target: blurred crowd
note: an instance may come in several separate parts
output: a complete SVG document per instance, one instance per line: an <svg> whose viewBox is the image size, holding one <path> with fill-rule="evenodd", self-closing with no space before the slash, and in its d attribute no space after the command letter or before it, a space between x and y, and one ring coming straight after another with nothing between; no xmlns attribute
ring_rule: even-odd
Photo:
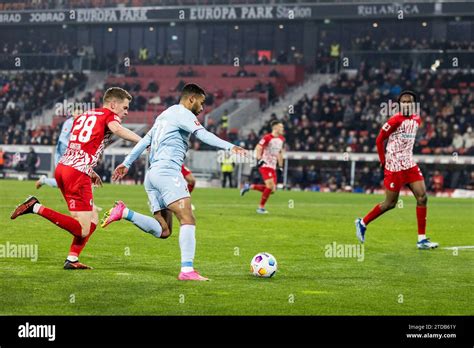
<svg viewBox="0 0 474 348"><path fill-rule="evenodd" d="M379 41L373 36L367 35L365 36L356 37L351 40L351 45L345 49L356 50L389 51L390 50L411 50L415 49L436 50L459 49L466 50L470 50L474 49L474 42L468 41L442 40L422 38L418 39L406 37L390 37L392 38L383 37Z"/></svg>
<svg viewBox="0 0 474 348"><path fill-rule="evenodd" d="M343 73L329 84L321 86L318 93L311 97L306 95L294 105L294 113L285 112L279 117L275 114L259 132L259 136L269 130L269 122L277 118L285 123L287 144L288 148L295 151L346 152L376 152L375 141L382 125L390 115L396 105L388 104L389 100L394 102L402 89L412 89L419 93L422 124L418 132L414 152L420 154L440 154L451 155L455 152L461 155L474 155L474 75L470 73L452 73L444 71L435 72L416 72L406 68L399 72L383 65L376 68L364 64L353 77Z"/></svg>
<svg viewBox="0 0 474 348"><path fill-rule="evenodd" d="M83 86L87 80L87 76L82 73L56 72L57 73L39 71L37 72L20 72L0 73L0 143L9 144L50 144L54 143L57 135L51 127L42 128L35 130L28 130L26 124L29 119L35 115L40 114L43 107L52 108L56 100L62 102L66 94L79 86Z"/></svg>
<svg viewBox="0 0 474 348"><path fill-rule="evenodd" d="M2 49L1 53L7 55L30 54L45 54L68 55L73 55L75 56L82 53L80 52L84 50L84 47L79 48L62 41L53 43L45 39L39 41L31 41L33 40L25 41L20 41L12 43L4 43Z"/></svg>

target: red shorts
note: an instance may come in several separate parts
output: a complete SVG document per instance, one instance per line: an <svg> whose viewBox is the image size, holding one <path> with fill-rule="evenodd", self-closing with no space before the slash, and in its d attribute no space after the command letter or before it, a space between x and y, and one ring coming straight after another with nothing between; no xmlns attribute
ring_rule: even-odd
<svg viewBox="0 0 474 348"><path fill-rule="evenodd" d="M401 187L407 184L418 181L423 181L424 178L418 166L417 165L409 169L396 172L392 172L388 170L384 170L384 185L386 189L392 191L396 192L400 191Z"/></svg>
<svg viewBox="0 0 474 348"><path fill-rule="evenodd" d="M266 167L260 167L259 170L260 174L261 174L264 181L268 180L269 179L273 179L273 180L276 186L277 182L277 177L276 170L272 168Z"/></svg>
<svg viewBox="0 0 474 348"><path fill-rule="evenodd" d="M192 172L184 165L182 165L181 172L183 176L184 177L185 177L190 174L192 174Z"/></svg>
<svg viewBox="0 0 474 348"><path fill-rule="evenodd" d="M93 207L92 180L88 175L68 166L66 166L61 163L57 165L55 172L55 177L58 185L67 203L69 211L92 211Z"/></svg>

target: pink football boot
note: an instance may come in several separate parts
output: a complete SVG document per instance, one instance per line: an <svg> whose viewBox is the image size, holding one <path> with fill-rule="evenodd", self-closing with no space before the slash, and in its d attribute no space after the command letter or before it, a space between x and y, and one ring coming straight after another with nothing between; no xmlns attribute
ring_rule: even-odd
<svg viewBox="0 0 474 348"><path fill-rule="evenodd" d="M102 228L104 228L114 221L118 221L122 219L123 212L126 207L123 201L116 201L114 207L105 212L101 225Z"/></svg>
<svg viewBox="0 0 474 348"><path fill-rule="evenodd" d="M179 277L178 275L178 280L185 280L204 281L209 281L209 279L205 277L202 277L196 270L189 272L180 272Z"/></svg>

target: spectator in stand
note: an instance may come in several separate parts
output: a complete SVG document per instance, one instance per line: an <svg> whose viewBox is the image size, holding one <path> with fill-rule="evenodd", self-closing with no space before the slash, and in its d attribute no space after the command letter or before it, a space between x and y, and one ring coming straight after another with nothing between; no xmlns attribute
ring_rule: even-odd
<svg viewBox="0 0 474 348"><path fill-rule="evenodd" d="M27 156L26 163L28 174L28 179L31 180L36 172L36 166L38 159L38 157L33 147L30 147L30 151Z"/></svg>
<svg viewBox="0 0 474 348"><path fill-rule="evenodd" d="M180 80L178 83L178 84L175 89L175 91L179 92L180 91L182 90L186 83L184 82L186 81Z"/></svg>
<svg viewBox="0 0 474 348"><path fill-rule="evenodd" d="M143 47L139 49L138 59L140 64L147 64L149 60L149 54L148 49L147 47Z"/></svg>
<svg viewBox="0 0 474 348"><path fill-rule="evenodd" d="M271 69L268 75L270 77L279 77L280 75L280 74L276 69L272 69L272 71Z"/></svg>
<svg viewBox="0 0 474 348"><path fill-rule="evenodd" d="M148 85L147 87L147 91L155 93L159 91L159 87L155 81L151 81Z"/></svg>
<svg viewBox="0 0 474 348"><path fill-rule="evenodd" d="M243 66L241 66L236 75L236 77L245 77L249 76L249 74L245 69Z"/></svg>
<svg viewBox="0 0 474 348"><path fill-rule="evenodd" d="M433 192L437 193L443 191L444 187L444 178L440 171L438 170L436 170L431 178L430 187Z"/></svg>
<svg viewBox="0 0 474 348"><path fill-rule="evenodd" d="M133 77L138 77L138 73L135 67L131 67L133 68L130 68L130 70L128 74L128 76Z"/></svg>

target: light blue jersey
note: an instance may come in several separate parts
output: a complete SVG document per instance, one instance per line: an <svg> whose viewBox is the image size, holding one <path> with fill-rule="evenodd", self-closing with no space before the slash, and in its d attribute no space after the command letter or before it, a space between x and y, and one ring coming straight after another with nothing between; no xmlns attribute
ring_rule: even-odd
<svg viewBox="0 0 474 348"><path fill-rule="evenodd" d="M178 104L170 107L158 116L152 128L138 144L133 149L124 161L124 166L129 167L149 145L151 147L149 157L150 168L158 167L160 173L172 175L180 171L185 159L190 135L193 134L199 139L209 145L228 150L230 150L234 145L219 138L205 129L199 122L194 114L182 105Z"/></svg>
<svg viewBox="0 0 474 348"><path fill-rule="evenodd" d="M165 209L170 204L180 199L189 197L187 185L181 173L181 167L184 162L188 146L189 136L193 134L206 144L227 150L231 149L234 145L219 138L205 129L190 110L179 104L170 107L158 116L152 128L133 149L123 163L128 169L145 149L150 146L149 162L150 168L145 177L145 189L148 195L152 213Z"/></svg>
<svg viewBox="0 0 474 348"><path fill-rule="evenodd" d="M55 165L57 166L59 160L65 152L68 146L69 139L71 132L74 120L74 118L70 117L63 123L56 147L55 156Z"/></svg>

